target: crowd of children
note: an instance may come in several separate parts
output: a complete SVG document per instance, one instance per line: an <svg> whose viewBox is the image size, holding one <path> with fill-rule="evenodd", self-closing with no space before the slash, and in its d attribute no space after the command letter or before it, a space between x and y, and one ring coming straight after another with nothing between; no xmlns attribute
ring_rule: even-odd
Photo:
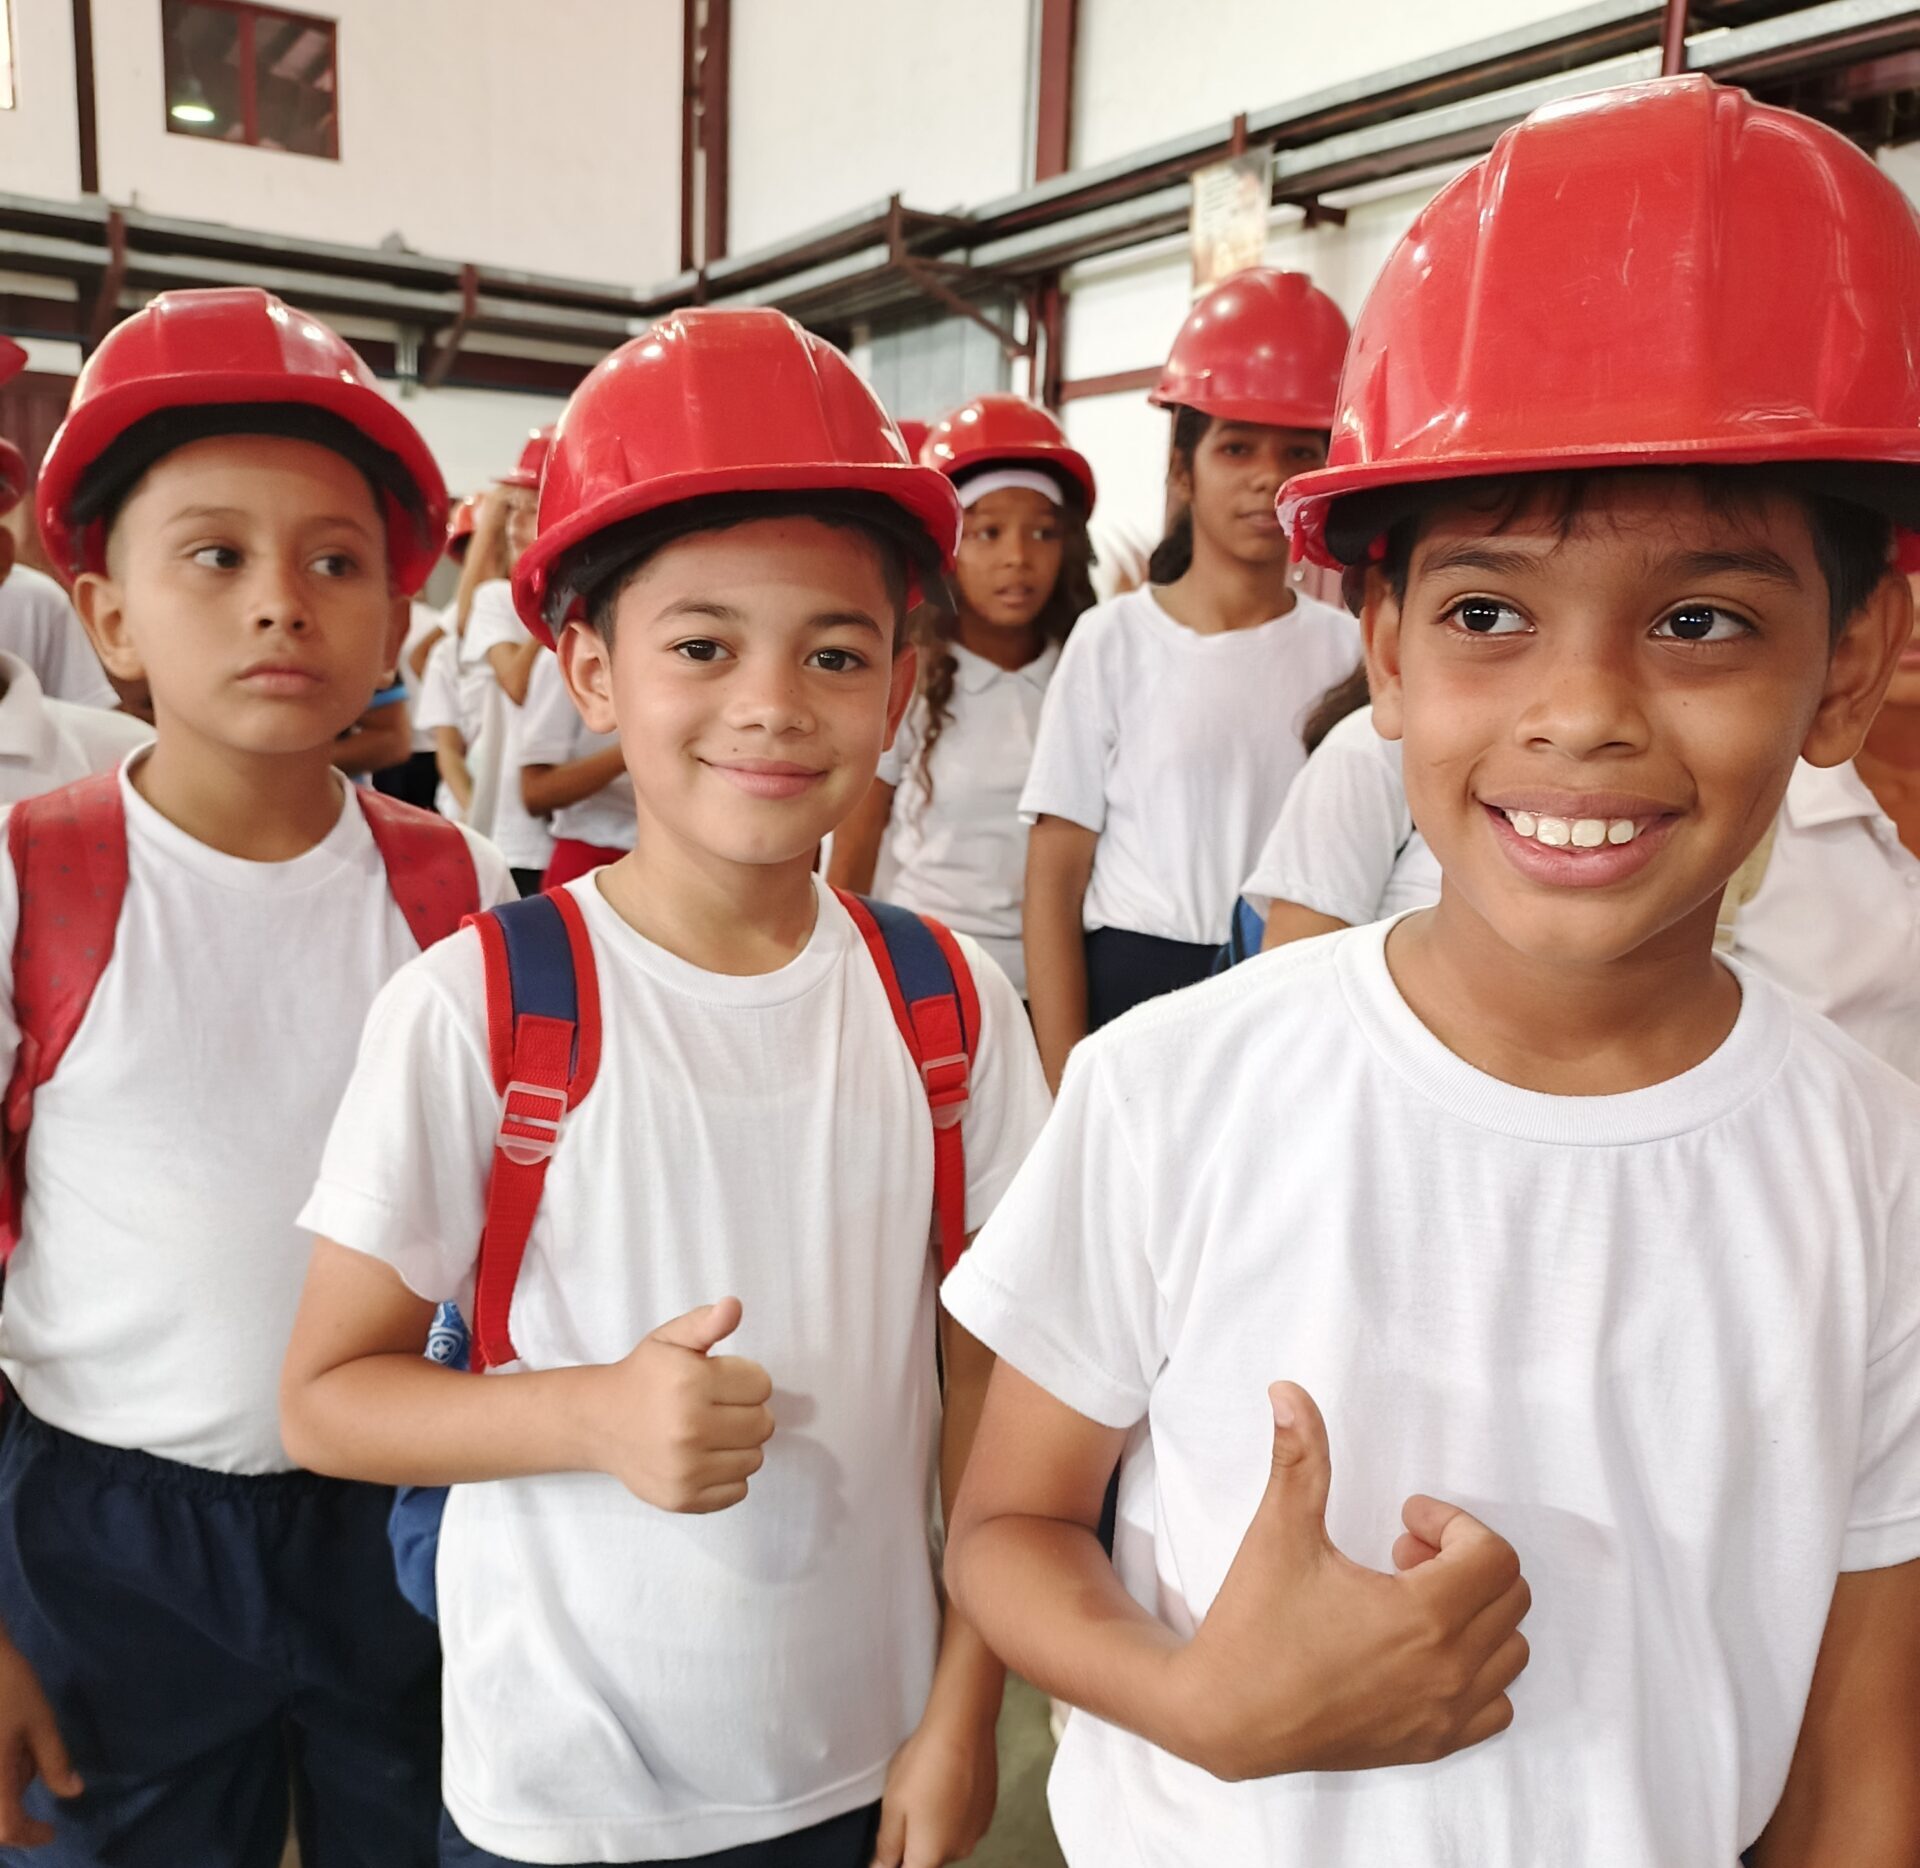
<svg viewBox="0 0 1920 1868"><path fill-rule="evenodd" d="M1168 529L1140 587L1094 601L1091 466L1044 409L986 393L906 439L838 351L774 310L681 311L607 357L501 477L452 509L427 445L338 335L258 289L165 293L97 345L39 473L35 513L58 583L0 575L1 951L0 1862L272 1868L291 1829L306 1868L709 1862L731 1868L939 1868L987 1832L1006 1667L1069 1705L1051 1807L1072 1868L1179 1864L1911 1868L1920 1851L1920 679L1907 570L1920 565L1920 219L1866 157L1813 122L1694 77L1625 87L1542 110L1436 196L1394 253L1354 325L1301 273L1243 272L1194 306L1152 398L1169 414ZM443 551L460 569L444 612L417 600ZM1344 610L1299 588L1298 561L1342 579ZM1230 966L1243 901L1269 951Z"/></svg>

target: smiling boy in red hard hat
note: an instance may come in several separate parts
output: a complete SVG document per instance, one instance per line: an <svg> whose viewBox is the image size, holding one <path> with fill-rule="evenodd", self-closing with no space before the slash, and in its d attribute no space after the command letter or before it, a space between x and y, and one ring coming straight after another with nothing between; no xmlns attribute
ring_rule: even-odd
<svg viewBox="0 0 1920 1868"><path fill-rule="evenodd" d="M393 661L407 602L439 552L445 493L426 445L334 332L257 289L165 294L111 332L82 371L38 483L40 534L111 670L151 685L158 736L116 770L11 808L0 877L4 1004L7 1277L0 1360L8 1386L0 1481L0 1840L71 1868L276 1860L293 1810L309 1861L431 1862L436 1808L437 1656L394 1586L384 1527L391 1494L295 1470L278 1434L274 1388L306 1253L294 1219L373 996L406 957L512 887L498 855L450 825L342 781L335 745Z"/></svg>
<svg viewBox="0 0 1920 1868"><path fill-rule="evenodd" d="M1435 198L1389 261L1356 327L1327 468L1290 481L1279 510L1306 555L1358 573L1377 725L1402 741L1409 804L1445 875L1437 908L1296 944L1126 1019L1078 1048L1042 1144L945 1293L949 1309L1000 1356L948 1559L955 1596L1010 1665L1078 1704L1054 1772L1053 1810L1069 1862L1121 1868L1225 1861L1340 1868L1413 1860L1485 1868L1730 1868L1747 1848L1764 1868L1909 1868L1920 1854L1920 1091L1775 986L1713 953L1720 892L1773 818L1797 756L1833 765L1858 749L1912 622L1894 545L1920 525L1920 224L1894 184L1837 134L1696 78L1609 91L1541 111ZM1102 1484L1124 1445L1116 1577L1093 1541Z"/></svg>
<svg viewBox="0 0 1920 1868"><path fill-rule="evenodd" d="M373 1016L305 1221L320 1235L284 1384L288 1438L322 1469L450 1490L433 1570L447 1675L445 1863L718 1861L732 1868L922 1868L969 1853L993 1807L998 1665L957 1615L941 1619L926 1532L929 1475L956 1482L985 1382L977 1344L946 1331L944 1422L935 1385L935 1282L1006 1186L1043 1119L1046 1097L1028 1025L1007 979L972 943L900 910L837 895L812 873L817 845L861 800L914 688L904 614L952 558L960 508L944 476L909 462L894 427L839 353L776 312L685 311L603 360L569 402L543 473L538 535L514 578L521 617L551 644L587 726L618 734L635 797L637 844L618 862L490 916L398 979ZM479 1377L422 1359L437 1301L471 1317Z"/></svg>

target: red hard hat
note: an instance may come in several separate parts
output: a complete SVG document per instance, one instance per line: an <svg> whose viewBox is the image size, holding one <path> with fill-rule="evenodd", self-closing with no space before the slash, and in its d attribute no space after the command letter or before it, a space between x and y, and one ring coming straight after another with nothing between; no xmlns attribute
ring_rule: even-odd
<svg viewBox="0 0 1920 1868"><path fill-rule="evenodd" d="M0 387L10 381L25 368L28 354L24 347L10 338L0 335Z"/></svg>
<svg viewBox="0 0 1920 1868"><path fill-rule="evenodd" d="M448 518L445 551L456 563L463 561L475 529L480 502L480 494L468 494L453 507Z"/></svg>
<svg viewBox="0 0 1920 1868"><path fill-rule="evenodd" d="M513 470L496 478L495 484L532 490L538 489L555 433L555 425L550 424L530 431Z"/></svg>
<svg viewBox="0 0 1920 1868"><path fill-rule="evenodd" d="M1697 75L1622 87L1547 107L1504 135L1489 155L1435 197L1386 263L1357 324L1327 467L1289 480L1277 503L1298 555L1329 565L1365 559L1381 528L1335 505L1344 494L1472 476L1605 467L1798 462L1920 463L1920 222L1896 185L1836 132Z"/></svg>
<svg viewBox="0 0 1920 1868"><path fill-rule="evenodd" d="M546 602L557 571L571 551L609 526L680 502L741 492L862 491L890 500L925 533L944 567L950 567L960 528L958 499L943 474L910 462L896 427L839 350L771 309L698 309L672 314L601 361L574 393L558 425L542 482L537 540L519 559L512 582L519 616L533 634L551 644Z"/></svg>
<svg viewBox="0 0 1920 1868"><path fill-rule="evenodd" d="M27 461L16 445L0 437L0 517L10 513L20 502L31 484L31 474Z"/></svg>
<svg viewBox="0 0 1920 1868"><path fill-rule="evenodd" d="M1163 407L1190 407L1224 420L1295 429L1326 430L1333 426L1340 373L1350 333L1340 308L1303 273L1255 268L1233 275L1207 293L1192 310L1175 339L1159 382L1148 400Z"/></svg>
<svg viewBox="0 0 1920 1868"><path fill-rule="evenodd" d="M929 423L916 420L896 419L896 423L909 455L914 460L919 460L931 428Z"/></svg>
<svg viewBox="0 0 1920 1868"><path fill-rule="evenodd" d="M394 589L410 594L422 586L442 551L447 493L426 442L398 407L381 394L363 361L332 329L256 287L165 292L107 334L76 379L69 409L43 461L36 506L40 534L53 565L66 576L103 568L104 528L97 520L76 528L69 512L88 470L140 421L161 411L297 405L333 416L370 445L367 459L356 461L382 489Z"/></svg>
<svg viewBox="0 0 1920 1868"><path fill-rule="evenodd" d="M1085 457L1071 446L1058 422L1046 410L1013 394L993 393L977 397L942 417L932 428L919 457L952 479L968 469L989 463L1028 464L1045 469L1078 490L1086 513L1093 510L1096 490L1093 472Z"/></svg>

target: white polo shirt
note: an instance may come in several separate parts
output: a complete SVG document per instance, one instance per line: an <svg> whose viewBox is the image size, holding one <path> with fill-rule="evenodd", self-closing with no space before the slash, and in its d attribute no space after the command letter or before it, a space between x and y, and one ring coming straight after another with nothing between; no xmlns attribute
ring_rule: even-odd
<svg viewBox="0 0 1920 1868"><path fill-rule="evenodd" d="M877 771L881 781L895 788L883 869L888 899L974 936L1000 964L1024 998L1025 968L1021 934L1028 824L1020 815L1020 801L1034 753L1044 696L1061 657L1058 645L1049 643L1035 661L1009 671L953 642L956 670L950 711L930 760L931 797L921 775L920 753L929 720L925 699L917 697Z"/></svg>
<svg viewBox="0 0 1920 1868"><path fill-rule="evenodd" d="M11 803L49 791L118 765L131 751L151 740L155 729L135 717L105 708L47 699L33 670L17 655L0 652L0 794L0 803Z"/></svg>
<svg viewBox="0 0 1920 1868"><path fill-rule="evenodd" d="M1560 1098L1495 1080L1446 1049L1401 998L1385 956L1389 922L1299 942L1132 1012L1075 1047L1049 1127L942 1297L972 1334L1073 1411L1133 1434L1122 1467L1116 1566L1129 1591L1180 1636L1206 1617L1269 1480L1270 1382L1292 1378L1320 1403L1333 1449L1329 1535L1353 1562L1386 1571L1404 1498L1418 1491L1458 1503L1512 1541L1532 1587L1531 1664L1514 1686L1511 1730L1435 1764L1226 1783L1085 1712L1071 1719L1050 1782L1055 1825L1071 1868L1440 1868L1732 1868L1775 1809L1790 1763L1837 1575L1920 1558L1920 1089L1744 966L1738 1020L1714 1054L1676 1078L1627 1094Z"/></svg>
<svg viewBox="0 0 1920 1868"><path fill-rule="evenodd" d="M501 578L484 583L474 593L464 635L459 638L457 653L462 675L463 708L472 707L473 729L468 733L469 761L475 773L476 804L490 787L493 800L488 835L515 869L544 870L552 854L553 833L548 823L526 811L518 781L523 709L508 700L486 658L495 646L525 644L531 639L513 606L510 582Z"/></svg>
<svg viewBox="0 0 1920 1868"><path fill-rule="evenodd" d="M1760 886L1735 920L1732 952L1796 992L1911 1079L1920 1080L1920 861L1905 848L1894 825L1851 763L1835 768L1819 768L1798 763L1783 805L1770 858Z"/></svg>
<svg viewBox="0 0 1920 1868"><path fill-rule="evenodd" d="M43 692L49 699L112 710L119 702L65 590L49 576L17 563L0 584L0 651L16 655L33 669Z"/></svg>
<svg viewBox="0 0 1920 1868"><path fill-rule="evenodd" d="M597 733L587 727L567 690L556 655L543 653L533 668L519 724L519 767L513 778L518 786L521 772L530 765L556 766L573 763L617 745L617 735ZM551 835L603 848L631 850L636 838L635 803L631 779L624 770L600 791L554 812L550 820Z"/></svg>
<svg viewBox="0 0 1920 1868"><path fill-rule="evenodd" d="M1241 892L1263 918L1276 900L1291 902L1352 925L1361 925L1437 901L1440 890L1440 866L1410 817L1402 776L1400 742L1383 739L1374 729L1370 704L1341 720L1327 734L1295 782Z"/></svg>
<svg viewBox="0 0 1920 1868"><path fill-rule="evenodd" d="M459 694L459 665L456 640L450 632L434 644L427 657L420 680L419 698L413 721L432 749L437 728L452 727L466 739ZM466 814L444 779L436 787L435 809L454 822L464 821Z"/></svg>
<svg viewBox="0 0 1920 1868"><path fill-rule="evenodd" d="M1020 812L1030 823L1043 814L1063 818L1100 834L1082 917L1088 931L1110 927L1187 943L1214 944L1226 939L1236 898L1306 756L1299 735L1305 716L1328 688L1352 673L1362 650L1352 617L1302 593L1287 613L1252 628L1205 636L1173 620L1149 586L1126 593L1085 613L1068 640L1046 699Z"/></svg>

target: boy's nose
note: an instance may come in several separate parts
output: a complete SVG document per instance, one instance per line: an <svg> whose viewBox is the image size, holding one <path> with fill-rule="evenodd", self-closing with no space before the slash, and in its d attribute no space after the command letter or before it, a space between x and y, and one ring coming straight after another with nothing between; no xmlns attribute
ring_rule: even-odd
<svg viewBox="0 0 1920 1868"><path fill-rule="evenodd" d="M1648 723L1640 691L1627 657L1604 650L1585 652L1569 649L1540 671L1540 681L1523 716L1523 733L1530 742L1549 746L1571 757L1589 758L1615 750L1642 750L1648 742Z"/></svg>

